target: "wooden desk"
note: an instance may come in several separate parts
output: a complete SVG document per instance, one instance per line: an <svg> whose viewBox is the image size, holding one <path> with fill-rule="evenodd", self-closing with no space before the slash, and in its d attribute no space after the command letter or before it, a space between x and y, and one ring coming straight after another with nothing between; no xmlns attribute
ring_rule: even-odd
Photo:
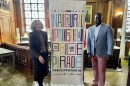
<svg viewBox="0 0 130 86"><path fill-rule="evenodd" d="M3 48L0 48L0 58L2 62L3 60L3 58L7 56L12 56L13 66L14 70L15 68L15 64L14 51Z"/></svg>
<svg viewBox="0 0 130 86"><path fill-rule="evenodd" d="M125 43L125 56L128 56L128 52L130 47L130 40L126 40ZM119 39L114 39L114 41L115 45L120 47L121 40Z"/></svg>

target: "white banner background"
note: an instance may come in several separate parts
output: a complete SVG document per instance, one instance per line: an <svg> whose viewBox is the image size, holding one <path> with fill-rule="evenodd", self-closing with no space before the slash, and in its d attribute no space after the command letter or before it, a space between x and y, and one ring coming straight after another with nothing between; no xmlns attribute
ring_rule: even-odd
<svg viewBox="0 0 130 86"><path fill-rule="evenodd" d="M86 0L49 0L49 4L50 20L50 27L52 35L51 39L52 41L51 47L52 51L51 62L51 83L54 84L60 84L83 85L83 39L85 24L85 12Z"/></svg>

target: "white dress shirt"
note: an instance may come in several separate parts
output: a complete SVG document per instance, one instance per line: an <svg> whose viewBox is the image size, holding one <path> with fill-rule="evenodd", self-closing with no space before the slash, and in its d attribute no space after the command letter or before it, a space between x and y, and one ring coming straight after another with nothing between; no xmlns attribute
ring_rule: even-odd
<svg viewBox="0 0 130 86"><path fill-rule="evenodd" d="M95 40L96 41L98 34L99 31L101 27L101 23L98 27L95 26L94 34Z"/></svg>

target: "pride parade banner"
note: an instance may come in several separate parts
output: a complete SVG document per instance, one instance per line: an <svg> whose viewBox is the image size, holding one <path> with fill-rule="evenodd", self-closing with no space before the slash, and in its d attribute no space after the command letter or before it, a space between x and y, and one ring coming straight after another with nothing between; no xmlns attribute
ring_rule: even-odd
<svg viewBox="0 0 130 86"><path fill-rule="evenodd" d="M79 85L83 85L83 39L85 24L85 12L86 0L49 0L49 4L50 22L50 27L52 36L51 39L51 47L52 51L51 60L51 83L54 84L60 84Z"/></svg>

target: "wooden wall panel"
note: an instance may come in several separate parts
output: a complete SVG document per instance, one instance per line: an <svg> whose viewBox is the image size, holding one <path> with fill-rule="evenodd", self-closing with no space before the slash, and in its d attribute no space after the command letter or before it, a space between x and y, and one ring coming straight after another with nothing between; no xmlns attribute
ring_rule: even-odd
<svg viewBox="0 0 130 86"><path fill-rule="evenodd" d="M119 15L118 12L123 12L124 8L125 2L124 0L113 0L113 15L112 26L114 29L115 34L114 32L114 37L116 40L117 33L117 29L122 27L123 15Z"/></svg>
<svg viewBox="0 0 130 86"><path fill-rule="evenodd" d="M97 14L98 13L102 13L103 17L103 22L106 23L107 17L107 7L108 9L107 5L108 3L107 2L103 0L104 1L96 1L96 10L95 8Z"/></svg>
<svg viewBox="0 0 130 86"><path fill-rule="evenodd" d="M17 22L16 23L16 27L19 28L21 35L22 36L24 36L25 28L24 29L25 26L24 17L23 13L24 15L23 6L23 2L22 1L24 0L15 0L14 5L15 12L16 16L15 17Z"/></svg>
<svg viewBox="0 0 130 86"><path fill-rule="evenodd" d="M2 40L2 42L11 42L10 39L11 41L10 34L11 36L10 31L11 33L9 26L10 22L9 24L9 18L8 17L6 18L2 18L2 26L1 30L2 34L1 32L2 36L1 34Z"/></svg>
<svg viewBox="0 0 130 86"><path fill-rule="evenodd" d="M50 21L49 14L50 16L49 11L49 0L45 0L45 23L46 31L49 31L50 29Z"/></svg>
<svg viewBox="0 0 130 86"><path fill-rule="evenodd" d="M94 25L94 18L95 14L99 12L100 13L102 13L103 17L103 22L106 23L107 17L107 9L108 11L107 6L108 3L106 1L102 0L94 0L90 1L92 0L87 0L86 6L87 5L92 5L92 24L86 24L86 28L90 27L90 26Z"/></svg>
<svg viewBox="0 0 130 86"><path fill-rule="evenodd" d="M120 9L122 9L123 11L124 7L123 9L124 5L124 0L86 0L87 3L85 4L91 5L93 6L92 19L92 24L87 24L86 27L87 28L93 25L94 23L94 17L95 13L100 12L103 14L103 22L111 25L114 29L115 35L114 37L116 37L116 35L117 27L118 27L122 25L122 17L119 21L119 19L115 14L118 12L115 10ZM23 32L24 26L23 28L24 24L24 23L21 16L22 16L23 12L22 14L23 11L18 9L22 9L22 2L21 4L20 0L15 0L16 17L17 23L16 22L17 27L19 27L22 31L23 33L24 31ZM49 0L44 0L45 2L45 21L46 31L49 31L50 26L49 15ZM120 24L117 23L120 22Z"/></svg>
<svg viewBox="0 0 130 86"><path fill-rule="evenodd" d="M1 35L1 31L2 25L2 19L0 17L0 46L2 41Z"/></svg>
<svg viewBox="0 0 130 86"><path fill-rule="evenodd" d="M113 5L112 1L108 1L107 16L106 19L106 24L112 25L113 12Z"/></svg>
<svg viewBox="0 0 130 86"><path fill-rule="evenodd" d="M124 8L124 6L125 0L91 0L93 1L89 0L86 0L88 5L89 4L91 3L94 4L93 15L92 14L94 20L94 15L98 12L102 13L103 17L103 23L105 23L111 25L114 30L114 38L116 38L117 32L117 28L121 28L122 26L122 22L123 18L122 14L119 18L118 12L123 12ZM86 24L86 28L87 28L94 24L94 22L91 23L93 24L87 25Z"/></svg>
<svg viewBox="0 0 130 86"><path fill-rule="evenodd" d="M0 44L4 42L13 43L15 43L15 39L16 35L15 32L16 34L15 28L16 28L15 24L15 20L14 15L15 17L14 9L14 5L13 0L10 0L10 11L5 10L1 9L0 10Z"/></svg>
<svg viewBox="0 0 130 86"><path fill-rule="evenodd" d="M96 6L95 2L87 2L86 5L92 5L92 23L90 24L86 24L86 28L88 28L94 24L94 20L95 12L95 4Z"/></svg>

